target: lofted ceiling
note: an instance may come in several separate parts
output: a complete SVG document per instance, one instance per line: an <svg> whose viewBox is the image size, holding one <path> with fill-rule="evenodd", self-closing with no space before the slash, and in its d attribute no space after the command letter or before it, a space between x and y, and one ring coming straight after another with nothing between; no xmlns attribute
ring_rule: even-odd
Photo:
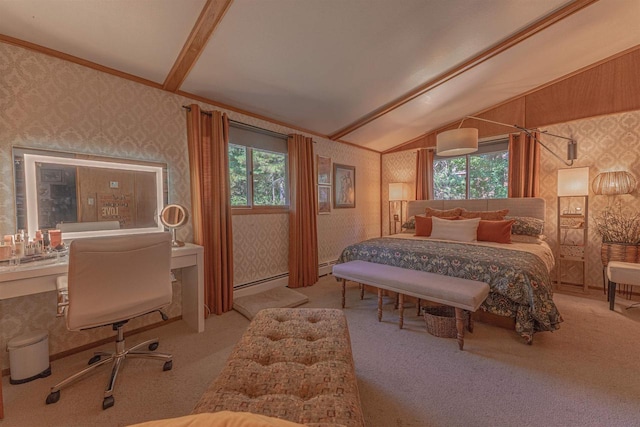
<svg viewBox="0 0 640 427"><path fill-rule="evenodd" d="M157 0L0 0L0 40L48 52L154 86L209 102L306 131L383 152L469 114L473 114L640 44L640 0Z"/></svg>

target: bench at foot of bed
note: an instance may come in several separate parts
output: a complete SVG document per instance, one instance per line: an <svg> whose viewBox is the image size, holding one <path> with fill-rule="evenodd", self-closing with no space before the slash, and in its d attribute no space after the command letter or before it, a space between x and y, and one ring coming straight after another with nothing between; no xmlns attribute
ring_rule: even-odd
<svg viewBox="0 0 640 427"><path fill-rule="evenodd" d="M400 298L400 329L403 325L403 310L402 297L406 295L454 307L456 315L457 338L460 350L464 347L464 322L463 309L474 313L487 297L489 292L489 285L483 282L476 281L437 274L357 260L333 265L333 276L342 279L342 308L345 308L345 287L348 280L378 288L378 318L380 322L382 315L382 289L397 292Z"/></svg>

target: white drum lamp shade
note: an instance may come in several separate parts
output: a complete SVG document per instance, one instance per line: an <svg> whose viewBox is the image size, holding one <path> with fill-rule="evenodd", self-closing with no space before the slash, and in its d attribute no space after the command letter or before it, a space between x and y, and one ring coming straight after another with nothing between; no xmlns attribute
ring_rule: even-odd
<svg viewBox="0 0 640 427"><path fill-rule="evenodd" d="M437 143L436 154L439 156L455 156L468 154L478 150L478 129L474 128L459 128L437 134Z"/></svg>
<svg viewBox="0 0 640 427"><path fill-rule="evenodd" d="M389 201L403 201L409 199L409 188L408 184L404 183L389 183Z"/></svg>
<svg viewBox="0 0 640 427"><path fill-rule="evenodd" d="M559 197L566 196L587 196L589 193L589 168L587 167L580 168L558 169L558 179L557 194Z"/></svg>

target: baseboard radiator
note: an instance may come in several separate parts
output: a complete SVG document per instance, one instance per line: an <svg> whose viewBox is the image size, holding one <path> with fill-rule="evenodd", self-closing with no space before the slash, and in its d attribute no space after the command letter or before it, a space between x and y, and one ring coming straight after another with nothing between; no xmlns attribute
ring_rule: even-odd
<svg viewBox="0 0 640 427"><path fill-rule="evenodd" d="M287 273L280 274L240 284L234 286L234 297L239 297L264 291L281 286L287 286L289 274ZM326 262L319 264L319 276L321 277L331 273L332 267L336 262L337 260Z"/></svg>
<svg viewBox="0 0 640 427"><path fill-rule="evenodd" d="M336 264L338 260L335 260L326 262L319 264L319 276L321 277L331 273L332 271L332 266Z"/></svg>

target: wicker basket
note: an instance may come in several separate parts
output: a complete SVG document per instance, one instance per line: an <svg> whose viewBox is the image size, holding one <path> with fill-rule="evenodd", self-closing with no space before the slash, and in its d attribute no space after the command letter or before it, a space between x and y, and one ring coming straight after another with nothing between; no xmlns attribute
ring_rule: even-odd
<svg viewBox="0 0 640 427"><path fill-rule="evenodd" d="M601 259L604 266L606 266L609 261L617 261L635 263L640 263L640 245L625 243L611 243L603 242L601 249Z"/></svg>
<svg viewBox="0 0 640 427"><path fill-rule="evenodd" d="M457 337L457 332L455 314L455 308L448 306L425 306L423 309L423 313L426 325L427 331L431 334L438 337L451 338ZM464 311L464 320L466 325L467 320L466 317L468 312Z"/></svg>

